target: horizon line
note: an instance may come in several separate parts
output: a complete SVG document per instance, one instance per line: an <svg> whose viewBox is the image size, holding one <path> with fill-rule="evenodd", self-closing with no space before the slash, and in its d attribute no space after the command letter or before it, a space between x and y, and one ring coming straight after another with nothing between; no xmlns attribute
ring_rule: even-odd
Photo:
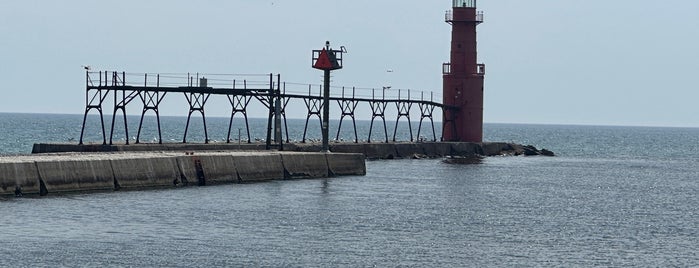
<svg viewBox="0 0 699 268"><path fill-rule="evenodd" d="M593 127L627 127L650 128L699 128L699 125L695 126L685 125L653 125L631 124L596 123L570 123L548 122L484 122L484 124L498 125L525 125L534 126L538 125L543 126L570 126ZM35 112L6 112L0 111L0 114L13 114L36 115L57 115L80 116L85 116L81 113L57 113ZM161 117L187 117L187 115L161 115ZM206 118L223 118L228 119L231 117L213 115ZM307 118L287 117L287 119L296 120L304 120ZM256 117L252 116L248 119L261 119L265 120L268 118L262 117ZM435 119L434 124L440 124L444 122L436 120ZM140 117L140 115L132 114L127 114L127 116L131 116ZM371 121L368 119L357 119L357 121ZM104 116L112 116L113 114L109 113L105 113ZM152 117L155 115L147 114L146 117ZM331 121L339 121L339 119L331 119ZM96 114L91 114L89 115L96 116Z"/></svg>

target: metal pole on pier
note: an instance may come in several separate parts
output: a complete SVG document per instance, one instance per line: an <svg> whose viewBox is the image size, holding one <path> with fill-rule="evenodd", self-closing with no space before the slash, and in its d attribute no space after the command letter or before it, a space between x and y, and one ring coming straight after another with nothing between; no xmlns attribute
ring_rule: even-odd
<svg viewBox="0 0 699 268"><path fill-rule="evenodd" d="M323 109L322 132L322 151L327 152L329 151L329 101L330 89L329 91L330 85L330 70L324 70L324 79L323 102Z"/></svg>
<svg viewBox="0 0 699 268"><path fill-rule="evenodd" d="M324 72L323 106L322 125L321 127L322 131L322 152L329 152L329 123L330 75L331 70L343 69L342 60L343 54L347 52L343 45L340 50L335 50L331 49L329 41L326 41L325 47L321 50L313 50L312 65L313 68L323 70Z"/></svg>

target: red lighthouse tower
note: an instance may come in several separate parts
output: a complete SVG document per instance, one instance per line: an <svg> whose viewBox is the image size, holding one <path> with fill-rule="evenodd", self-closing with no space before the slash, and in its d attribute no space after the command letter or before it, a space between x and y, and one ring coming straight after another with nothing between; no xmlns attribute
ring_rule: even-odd
<svg viewBox="0 0 699 268"><path fill-rule="evenodd" d="M443 102L444 106L443 131L443 141L474 142L482 142L483 130L483 90L485 70L485 64L477 64L477 25L483 22L483 13L476 10L476 0L453 0L453 9L446 12L446 22L452 25L451 62L443 64Z"/></svg>

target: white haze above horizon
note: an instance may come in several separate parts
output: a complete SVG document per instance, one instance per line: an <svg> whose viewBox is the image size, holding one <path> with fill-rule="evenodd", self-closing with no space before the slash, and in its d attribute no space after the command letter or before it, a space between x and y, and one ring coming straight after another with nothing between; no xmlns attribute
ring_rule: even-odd
<svg viewBox="0 0 699 268"><path fill-rule="evenodd" d="M322 73L310 67L311 50L321 48L327 39L336 47L346 46L349 52L345 57L345 69L333 72L333 85L379 88L384 87L431 91L441 96L441 64L449 60L450 26L444 22L444 12L451 8L451 1L329 1L253 0L205 1L159 0L85 1L0 0L0 112L83 114L85 106L83 65L88 64L95 70L164 73L280 73L283 81L320 84ZM484 121L494 123L574 124L699 127L699 77L696 73L699 69L699 1L556 1L480 0L478 9L485 12L485 23L479 26L479 60L487 65ZM188 106L180 94L166 97L161 112L165 115L186 115ZM231 108L224 97L207 105L207 116L228 116ZM291 118L306 118L305 106L300 104L287 111ZM358 118L368 120L369 107L359 107ZM135 104L128 114L140 114L141 108ZM266 116L259 106L253 116ZM415 107L413 119L419 121L419 110Z"/></svg>

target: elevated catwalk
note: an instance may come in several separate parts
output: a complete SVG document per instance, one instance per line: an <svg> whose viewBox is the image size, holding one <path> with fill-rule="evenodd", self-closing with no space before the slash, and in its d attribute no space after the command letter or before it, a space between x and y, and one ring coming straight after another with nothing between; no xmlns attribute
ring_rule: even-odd
<svg viewBox="0 0 699 268"><path fill-rule="evenodd" d="M187 135L192 115L196 113L202 116L205 138L204 143L209 143L209 135L206 125L206 105L211 97L226 97L232 108L226 142L230 143L234 117L243 116L248 143L252 143L248 119L248 108L252 100L256 100L266 108L268 113L266 148L277 146L281 147L290 141L286 115L287 107L291 101L303 101L307 110L306 124L301 141L306 143L306 135L311 118L321 119L322 103L321 85L280 82L280 75L268 74L253 75L249 74L166 74L132 73L108 71L93 72L89 71L86 74L86 105L79 144L83 144L87 115L95 110L99 113L101 125L102 144L113 144L115 124L118 114L123 116L125 137L130 137L126 114L128 106L140 99L141 116L135 143L141 143L141 132L145 115L151 111L156 116L158 135L158 142L162 144L162 131L160 127L160 106L167 96L175 94L183 94L189 106L189 110L182 143L187 143ZM417 137L420 137L424 121L429 120L432 132L432 141L437 141L433 117L435 109L445 109L444 105L435 101L434 93L385 88L375 89L348 87L334 87L331 92L330 100L338 105L340 124L337 129L336 139L339 139L342 123L347 116L351 119L354 130L354 142L359 143L355 118L358 105L365 102L371 110L371 125L367 142L373 142L371 138L375 120L383 121L384 142L389 142L389 133L386 123L386 112L389 106L395 107L397 116L392 140L395 141L400 119L407 119L410 135L410 141L414 141L411 117L415 105L419 107L420 115ZM112 113L111 130L107 133L104 122L104 109L110 109ZM106 100L113 97L113 104Z"/></svg>

